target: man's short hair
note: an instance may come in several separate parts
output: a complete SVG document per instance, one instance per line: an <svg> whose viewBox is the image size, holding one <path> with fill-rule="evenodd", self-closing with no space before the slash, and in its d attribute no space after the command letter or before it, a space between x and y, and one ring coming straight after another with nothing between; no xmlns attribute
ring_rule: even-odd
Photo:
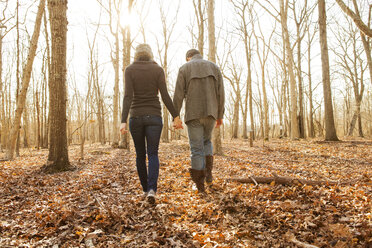
<svg viewBox="0 0 372 248"><path fill-rule="evenodd" d="M201 54L200 53L197 49L191 49L187 51L186 55L186 59L189 58L190 58L197 54Z"/></svg>

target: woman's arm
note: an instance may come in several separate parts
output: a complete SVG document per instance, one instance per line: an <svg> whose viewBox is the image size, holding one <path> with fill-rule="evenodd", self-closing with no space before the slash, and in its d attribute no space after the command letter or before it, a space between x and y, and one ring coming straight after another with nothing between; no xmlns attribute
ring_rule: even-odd
<svg viewBox="0 0 372 248"><path fill-rule="evenodd" d="M125 93L123 101L123 105L122 114L121 123L126 123L127 121L129 110L131 106L133 98L133 83L130 76L130 71L126 70L125 71Z"/></svg>

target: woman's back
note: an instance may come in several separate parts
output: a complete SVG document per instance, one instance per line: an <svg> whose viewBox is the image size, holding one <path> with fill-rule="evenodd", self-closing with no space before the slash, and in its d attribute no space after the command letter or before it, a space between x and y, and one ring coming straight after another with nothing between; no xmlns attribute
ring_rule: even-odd
<svg viewBox="0 0 372 248"><path fill-rule="evenodd" d="M161 115L161 108L158 94L159 84L159 79L163 73L164 75L163 69L159 66L153 61L137 61L128 66L125 73L126 77L126 84L132 84L131 87L125 87L133 90L132 91L133 96L132 103L130 109L130 116L136 116L149 114L156 115Z"/></svg>

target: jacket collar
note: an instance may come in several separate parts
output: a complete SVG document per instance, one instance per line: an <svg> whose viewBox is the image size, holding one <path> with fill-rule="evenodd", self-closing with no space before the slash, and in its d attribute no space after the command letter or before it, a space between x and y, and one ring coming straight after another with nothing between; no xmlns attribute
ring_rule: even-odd
<svg viewBox="0 0 372 248"><path fill-rule="evenodd" d="M199 59L203 59L202 55L200 54L194 54L196 55L192 56L191 60Z"/></svg>

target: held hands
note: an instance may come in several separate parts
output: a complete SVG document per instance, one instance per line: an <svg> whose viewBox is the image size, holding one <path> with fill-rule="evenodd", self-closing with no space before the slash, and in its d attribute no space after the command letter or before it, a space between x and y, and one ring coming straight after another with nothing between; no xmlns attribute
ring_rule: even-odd
<svg viewBox="0 0 372 248"><path fill-rule="evenodd" d="M223 120L221 119L217 119L216 124L216 128L219 128L222 124L223 126Z"/></svg>
<svg viewBox="0 0 372 248"><path fill-rule="evenodd" d="M121 123L120 127L120 131L122 135L123 135L129 131L126 129L126 124L128 123Z"/></svg>
<svg viewBox="0 0 372 248"><path fill-rule="evenodd" d="M173 127L176 129L183 129L183 127L181 119L180 120L179 116L178 116L174 118L173 123Z"/></svg>

